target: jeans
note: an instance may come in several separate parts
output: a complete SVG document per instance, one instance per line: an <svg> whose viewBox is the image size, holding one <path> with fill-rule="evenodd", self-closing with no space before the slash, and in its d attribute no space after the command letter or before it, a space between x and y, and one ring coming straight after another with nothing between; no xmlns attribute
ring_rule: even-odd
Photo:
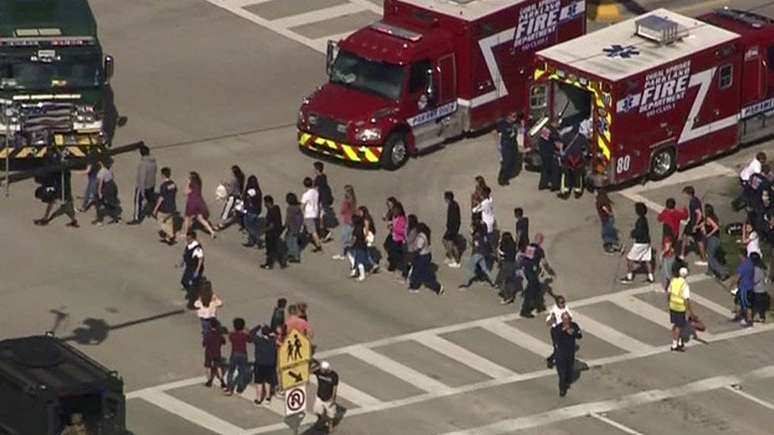
<svg viewBox="0 0 774 435"><path fill-rule="evenodd" d="M663 283L667 289L674 275L673 273L673 269L676 259L674 255L670 256L666 256L662 257L661 268L662 278L664 279Z"/></svg>
<svg viewBox="0 0 774 435"><path fill-rule="evenodd" d="M233 391L236 389L239 394L245 389L249 382L250 370L248 366L248 359L246 354L235 353L230 356L227 380L227 386L229 391ZM239 373L235 378L235 372Z"/></svg>
<svg viewBox="0 0 774 435"><path fill-rule="evenodd" d="M409 277L410 282L409 289L419 289L423 284L437 293L440 292L441 286L438 281L435 273L432 268L432 258L431 254L427 254L423 255L416 255L413 260L412 269L411 273Z"/></svg>
<svg viewBox="0 0 774 435"><path fill-rule="evenodd" d="M353 237L353 228L351 224L346 224L346 223L341 226L341 237L342 251L342 255L346 255L347 251L351 248Z"/></svg>
<svg viewBox="0 0 774 435"><path fill-rule="evenodd" d="M467 265L465 272L465 279L468 286L476 277L478 267L485 274L490 283L494 284L496 277L487 264L486 257L479 253L473 253Z"/></svg>
<svg viewBox="0 0 774 435"><path fill-rule="evenodd" d="M604 244L609 245L618 245L619 241L617 228L616 230L615 226L615 222L614 217L611 216L601 222L601 236Z"/></svg>
<svg viewBox="0 0 774 435"><path fill-rule="evenodd" d="M96 177L89 176L88 179L86 188L84 193L83 200L81 207L82 210L86 210L95 202L96 198L96 194L97 182Z"/></svg>
<svg viewBox="0 0 774 435"><path fill-rule="evenodd" d="M300 261L300 249L298 237L298 234L286 234L285 239L287 250L287 254L288 258L295 260Z"/></svg>
<svg viewBox="0 0 774 435"><path fill-rule="evenodd" d="M727 267L719 262L717 258L717 252L720 247L720 240L718 236L714 235L706 239L709 271L720 277L724 277L730 275Z"/></svg>
<svg viewBox="0 0 774 435"><path fill-rule="evenodd" d="M256 214L250 213L246 213L244 219L244 224L249 236L248 243L255 244L260 244L261 236L261 218Z"/></svg>

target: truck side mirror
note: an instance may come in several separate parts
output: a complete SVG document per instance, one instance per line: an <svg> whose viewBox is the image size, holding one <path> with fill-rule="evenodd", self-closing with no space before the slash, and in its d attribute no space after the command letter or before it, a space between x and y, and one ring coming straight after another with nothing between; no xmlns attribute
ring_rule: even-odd
<svg viewBox="0 0 774 435"><path fill-rule="evenodd" d="M326 71L329 76L332 70L332 66L337 56L339 51L338 42L333 40L327 40L326 63Z"/></svg>
<svg viewBox="0 0 774 435"><path fill-rule="evenodd" d="M105 82L108 83L112 77L114 72L114 59L111 55L106 55L104 59Z"/></svg>

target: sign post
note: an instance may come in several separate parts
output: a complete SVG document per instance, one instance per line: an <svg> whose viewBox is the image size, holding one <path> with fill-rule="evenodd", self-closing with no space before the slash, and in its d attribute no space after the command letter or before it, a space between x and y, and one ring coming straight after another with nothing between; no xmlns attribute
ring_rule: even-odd
<svg viewBox="0 0 774 435"><path fill-rule="evenodd" d="M278 380L285 393L285 422L297 435L300 425L304 418L307 405L307 391L306 387L310 379L310 365L312 348L311 341L302 333L295 329L291 330L278 350Z"/></svg>

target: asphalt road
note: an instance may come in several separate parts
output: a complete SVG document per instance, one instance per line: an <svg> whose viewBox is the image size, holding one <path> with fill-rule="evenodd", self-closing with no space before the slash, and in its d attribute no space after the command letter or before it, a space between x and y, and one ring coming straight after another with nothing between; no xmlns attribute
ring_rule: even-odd
<svg viewBox="0 0 774 435"><path fill-rule="evenodd" d="M442 298L426 292L413 296L386 271L358 284L347 278L344 264L330 259L338 250L337 242L326 245L325 254L304 253L303 263L281 271L261 271L262 252L241 247L242 238L234 228L204 242L208 274L225 303L219 318L245 317L250 324L267 321L276 298L308 302L320 352L331 362L345 384L339 393L349 413L336 432L343 434L516 433L555 434L768 434L774 421L774 355L771 324L742 330L727 321L732 302L726 290L696 269L692 290L708 328L707 341L679 355L668 352L669 338L662 297L644 281L627 288L616 283L623 271L621 258L602 255L591 195L566 202L536 191L537 175L524 172L510 187L494 189L499 227L512 230L511 209L521 205L531 219L532 232L545 232L548 255L558 273L554 291L567 296L585 333L579 356L591 366L565 399L558 398L555 375L542 362L550 341L542 321L517 319L515 306L501 306L496 295L482 284L459 293L462 272L440 265L440 278L449 290ZM200 0L114 2L93 0L106 50L115 56L117 68L113 84L118 112L129 120L116 134L116 144L145 140L161 166L169 166L180 185L189 170L202 174L205 195L214 213L220 209L213 190L234 162L259 178L263 191L282 199L287 191L302 192L301 179L312 173L312 159L297 152L293 126L299 101L324 79L320 40L354 29L375 14L366 0L354 1L349 16L339 17L324 9L339 6L347 0L204 1ZM92 227L91 216L81 216L82 229L66 229L63 219L41 229L31 224L43 211L30 182L14 184L0 214L0 293L6 302L0 306L0 330L5 338L52 330L124 376L128 397L128 423L136 435L286 433L280 403L259 407L240 397L227 398L203 387L198 319L184 308L177 269L182 247L170 248L156 242L156 225ZM345 183L355 185L359 200L378 215L384 212L384 198L393 195L434 229L436 260L443 256L438 239L444 223L443 191L454 190L464 207L477 174L484 175L494 185L497 169L494 143L486 136L460 142L413 161L397 174L328 164L329 179L338 198ZM634 188L614 197L619 229L625 233L633 222L632 201L645 199L660 204L690 182L718 204L724 223L741 219L726 207L733 174L758 149L772 149L770 141L653 185ZM136 154L118 156L115 170L125 208L130 209ZM707 6L685 3L692 14ZM322 11L299 19L297 15L312 10ZM384 226L377 228L377 238L384 238ZM325 21L304 24L311 17Z"/></svg>

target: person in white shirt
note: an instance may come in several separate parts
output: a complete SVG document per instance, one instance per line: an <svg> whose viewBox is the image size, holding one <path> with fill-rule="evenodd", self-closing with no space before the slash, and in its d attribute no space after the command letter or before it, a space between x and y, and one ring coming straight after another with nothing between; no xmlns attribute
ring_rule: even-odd
<svg viewBox="0 0 774 435"><path fill-rule="evenodd" d="M562 315L567 312L572 318L572 313L566 303L565 297L561 295L557 295L555 298L556 304L551 308L547 317L546 318L546 323L549 328L549 331L552 331L554 327L562 323ZM546 358L546 364L549 369L553 368L555 363L554 356L555 358L556 347L553 335L551 335L553 350L552 354Z"/></svg>
<svg viewBox="0 0 774 435"><path fill-rule="evenodd" d="M193 305L197 311L197 315L200 319L202 330L202 334L205 335L210 329L211 320L217 318L217 309L223 305L223 301L213 292L211 282L209 281L205 281L201 283L199 291L199 296Z"/></svg>
<svg viewBox="0 0 774 435"><path fill-rule="evenodd" d="M487 239L493 244L492 236L494 235L495 225L496 225L493 199L491 193L491 189L485 186L482 191L483 195L482 201L472 209L472 213L481 213L481 219L486 226L487 230Z"/></svg>
<svg viewBox="0 0 774 435"><path fill-rule="evenodd" d="M319 194L317 190L314 186L313 180L309 177L305 177L303 181L304 186L307 190L303 193L301 201L304 217L304 226L307 232L310 236L315 247L312 252L318 252L322 251L321 242L317 230L317 225L320 216L319 201Z"/></svg>
<svg viewBox="0 0 774 435"><path fill-rule="evenodd" d="M762 257L762 252L760 248L759 236L750 223L746 223L744 227L743 236L742 242L745 244L748 257L751 253L756 253Z"/></svg>
<svg viewBox="0 0 774 435"><path fill-rule="evenodd" d="M762 173L762 166L767 162L767 156L764 152L760 152L739 172L740 183L742 187L742 194L734 202L734 207L736 210L752 205L755 193L755 189L752 187L750 182L753 175Z"/></svg>

